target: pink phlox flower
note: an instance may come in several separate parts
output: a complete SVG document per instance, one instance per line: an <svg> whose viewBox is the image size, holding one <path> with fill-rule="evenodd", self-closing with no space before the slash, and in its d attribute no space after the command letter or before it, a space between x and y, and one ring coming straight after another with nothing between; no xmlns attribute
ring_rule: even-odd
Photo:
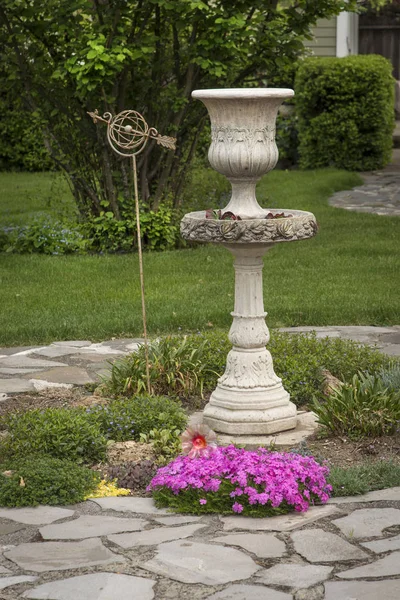
<svg viewBox="0 0 400 600"><path fill-rule="evenodd" d="M202 497L199 501L200 505L205 505L207 504L207 500L203 498Z"/></svg>
<svg viewBox="0 0 400 600"><path fill-rule="evenodd" d="M243 512L243 505L239 503L235 502L232 507L232 509L235 513L239 513Z"/></svg>

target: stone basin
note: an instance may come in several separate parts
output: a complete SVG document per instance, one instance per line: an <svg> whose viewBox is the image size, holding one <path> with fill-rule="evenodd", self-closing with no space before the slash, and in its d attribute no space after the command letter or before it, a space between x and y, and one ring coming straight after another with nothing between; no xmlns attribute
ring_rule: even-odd
<svg viewBox="0 0 400 600"><path fill-rule="evenodd" d="M189 241L220 243L237 243L241 244L256 243L272 243L292 241L307 239L316 235L318 227L315 217L311 212L297 210L275 209L263 209L265 216L269 213L276 214L280 213L289 214L293 216L273 219L264 218L233 220L225 220L206 218L206 211L197 211L185 214L181 222L181 233L183 238Z"/></svg>

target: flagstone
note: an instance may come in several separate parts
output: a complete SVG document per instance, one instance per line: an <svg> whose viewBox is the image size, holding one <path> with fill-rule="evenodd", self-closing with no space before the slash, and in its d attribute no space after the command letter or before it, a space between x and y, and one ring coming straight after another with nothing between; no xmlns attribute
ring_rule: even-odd
<svg viewBox="0 0 400 600"><path fill-rule="evenodd" d="M9 378L7 379L0 379L0 392L5 393L19 393L31 391L34 391L35 389L32 383L23 379L17 378Z"/></svg>
<svg viewBox="0 0 400 600"><path fill-rule="evenodd" d="M395 525L400 525L400 510L393 508L367 508L354 511L345 517L335 520L332 523L338 527L345 535L357 538L380 536L385 528Z"/></svg>
<svg viewBox="0 0 400 600"><path fill-rule="evenodd" d="M25 543L4 552L4 556L15 563L23 569L30 571L42 572L60 570L79 568L83 567L125 562L124 558L112 552L102 544L98 538L91 538L78 542L59 542Z"/></svg>
<svg viewBox="0 0 400 600"><path fill-rule="evenodd" d="M386 600L398 600L400 597L400 579L394 580L386 580L368 582L366 581L357 581L351 582L347 581L341 582L334 581L325 583L325 595L324 600L375 600L379 599Z"/></svg>
<svg viewBox="0 0 400 600"><path fill-rule="evenodd" d="M85 369L74 366L66 366L62 367L58 367L43 371L36 375L34 379L50 382L67 384L84 385L88 383L93 383L93 379L88 374Z"/></svg>
<svg viewBox="0 0 400 600"><path fill-rule="evenodd" d="M103 509L118 511L122 512L127 511L133 512L138 514L142 514L165 515L170 514L167 510L156 508L152 498L130 497L109 497L92 499L92 501L99 505Z"/></svg>
<svg viewBox="0 0 400 600"><path fill-rule="evenodd" d="M400 535L396 536L382 539L369 542L361 543L361 545L365 547L374 552L379 553L391 551L400 550Z"/></svg>
<svg viewBox="0 0 400 600"><path fill-rule="evenodd" d="M184 583L202 583L206 585L219 585L249 578L257 572L261 567L254 562L250 557L238 550L226 547L186 541L174 541L159 545L155 557L142 566L146 569Z"/></svg>
<svg viewBox="0 0 400 600"><path fill-rule="evenodd" d="M237 584L233 584L221 591L207 597L207 600L292 600L292 596L285 593L268 588L264 586Z"/></svg>
<svg viewBox="0 0 400 600"><path fill-rule="evenodd" d="M157 581L124 574L108 573L103 573L99 572L46 583L24 593L22 597L37 600L111 600L117 597L126 600L152 600L154 597L153 587Z"/></svg>
<svg viewBox="0 0 400 600"><path fill-rule="evenodd" d="M68 366L64 363L52 361L41 359L32 358L28 356L22 354L20 355L11 355L0 359L0 367L15 367L28 368L32 367L36 368L55 367L64 367Z"/></svg>
<svg viewBox="0 0 400 600"><path fill-rule="evenodd" d="M41 505L43 506L20 508L0 508L0 518L8 519L20 523L31 525L45 525L64 518L71 517L75 514L73 510L56 507Z"/></svg>
<svg viewBox="0 0 400 600"><path fill-rule="evenodd" d="M357 547L344 540L337 535L320 529L309 529L295 532L291 535L294 544L295 550L310 562L330 562L363 559L368 558L368 554Z"/></svg>
<svg viewBox="0 0 400 600"><path fill-rule="evenodd" d="M178 515L174 516L157 517L157 518L153 517L152 520L160 524L165 525L171 525L169 526L198 522L201 517L197 516Z"/></svg>
<svg viewBox="0 0 400 600"><path fill-rule="evenodd" d="M53 344L45 348L38 350L35 354L51 358L56 358L69 355L75 354L81 351L81 348L77 347L67 346L59 346Z"/></svg>
<svg viewBox="0 0 400 600"><path fill-rule="evenodd" d="M285 543L277 538L274 534L256 533L241 533L216 537L211 540L214 542L218 542L243 548L248 551L253 553L262 558L277 558L282 556L286 551L286 547Z"/></svg>
<svg viewBox="0 0 400 600"><path fill-rule="evenodd" d="M0 578L0 590L2 590L8 587L22 583L32 582L36 580L38 578L34 576L25 576L21 575L23 576L14 576L4 577Z"/></svg>
<svg viewBox="0 0 400 600"><path fill-rule="evenodd" d="M342 572L336 574L338 577L348 579L378 577L391 576L400 575L400 552L394 552L374 562Z"/></svg>
<svg viewBox="0 0 400 600"><path fill-rule="evenodd" d="M0 574L7 574L11 573L11 571L5 567L1 565L0 566Z"/></svg>
<svg viewBox="0 0 400 600"><path fill-rule="evenodd" d="M109 540L126 549L141 546L147 546L154 545L174 540L186 538L192 536L197 531L208 526L206 525L199 524L197 525L188 525L180 527L174 527L170 528L166 527L147 530L140 533L132 533L113 535L108 536Z"/></svg>
<svg viewBox="0 0 400 600"><path fill-rule="evenodd" d="M44 540L81 539L95 537L105 536L110 534L142 530L147 524L146 520L134 518L124 518L102 515L83 515L76 519L58 524L49 525L42 527L39 531Z"/></svg>
<svg viewBox="0 0 400 600"><path fill-rule="evenodd" d="M3 523L0 523L0 536L6 535L20 530L24 528L24 526L20 524L18 524L14 522L8 523Z"/></svg>
<svg viewBox="0 0 400 600"><path fill-rule="evenodd" d="M0 374L7 375L21 375L29 373L33 373L42 370L39 368L26 368L6 367L1 367L0 370Z"/></svg>
<svg viewBox="0 0 400 600"><path fill-rule="evenodd" d="M394 487L381 490L377 490L367 493L363 495L343 497L331 498L328 503L337 504L358 503L362 502L389 501L400 501L400 487Z"/></svg>
<svg viewBox="0 0 400 600"><path fill-rule="evenodd" d="M222 517L221 519L224 524L224 530L228 531L238 529L252 531L288 531L299 528L304 525L333 514L337 511L336 507L324 505L324 506L311 507L306 513L290 513L286 515L282 515L268 518L258 518L235 516Z"/></svg>
<svg viewBox="0 0 400 600"><path fill-rule="evenodd" d="M91 341L83 340L78 340L74 341L59 341L55 342L55 345L63 347L63 346L70 347L76 347L81 348L86 346L90 346L92 343Z"/></svg>
<svg viewBox="0 0 400 600"><path fill-rule="evenodd" d="M311 587L326 580L333 570L333 567L318 565L313 565L289 563L281 563L261 572L257 576L262 583L269 585L285 586L298 589Z"/></svg>

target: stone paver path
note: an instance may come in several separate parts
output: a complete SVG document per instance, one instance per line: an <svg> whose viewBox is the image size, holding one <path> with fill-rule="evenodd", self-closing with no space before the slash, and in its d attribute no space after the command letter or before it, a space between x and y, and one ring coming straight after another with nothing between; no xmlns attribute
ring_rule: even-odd
<svg viewBox="0 0 400 600"><path fill-rule="evenodd" d="M400 176L399 172L392 171L386 172L368 173L363 175L364 184L350 190L346 190L335 193L328 202L335 207L357 212L364 212L373 213L379 215L396 216L400 216Z"/></svg>
<svg viewBox="0 0 400 600"><path fill-rule="evenodd" d="M374 500L366 495L349 502L333 499L328 512L316 508L309 511L306 519L299 513L288 516L274 517L273 533L258 524L262 521L268 524L269 518L255 520L256 527L249 526L250 518L209 516L161 515L150 499L126 497L89 501L62 509L49 507L1 509L0 516L0 565L0 599L15 600L22 598L56 600L186 600L398 600L400 596L400 557L399 530L400 488L392 488L386 500L384 492Z"/></svg>
<svg viewBox="0 0 400 600"><path fill-rule="evenodd" d="M116 339L97 343L86 341L75 341L55 342L47 346L40 346L25 348L0 348L0 401L16 393L41 391L53 387L71 388L76 385L83 385L100 381L110 370L110 363L136 350L143 339ZM340 337L376 346L389 355L400 356L400 325L389 327L355 326L300 327L280 329L292 333L298 333L315 331L318 337Z"/></svg>

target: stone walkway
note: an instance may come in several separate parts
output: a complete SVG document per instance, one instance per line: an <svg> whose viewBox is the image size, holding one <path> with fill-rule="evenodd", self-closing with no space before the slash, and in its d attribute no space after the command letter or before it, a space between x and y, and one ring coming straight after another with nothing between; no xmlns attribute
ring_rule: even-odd
<svg viewBox="0 0 400 600"><path fill-rule="evenodd" d="M362 174L365 184L351 189L335 193L329 200L330 205L352 211L373 213L378 215L395 216L400 216L400 170L388 172L377 172Z"/></svg>
<svg viewBox="0 0 400 600"><path fill-rule="evenodd" d="M84 385L100 381L101 377L109 372L110 366L109 361L113 361L135 350L142 340L136 339L114 339L100 343L92 343L88 341L71 341L55 342L49 345L17 348L0 348L0 401L10 394L39 391L51 387L59 387L70 388L75 385ZM316 331L318 337L342 337L376 346L389 355L400 356L400 325L389 327L353 326L306 327L286 328L280 330L295 333Z"/></svg>
<svg viewBox="0 0 400 600"><path fill-rule="evenodd" d="M224 600L398 600L400 593L400 486L354 498L335 498L328 505L311 508L307 513L265 518L172 515L155 508L151 499L128 497L98 499L67 507L46 507L11 509L0 509L0 599L13 600L22 598L57 600L146 600L157 599Z"/></svg>

